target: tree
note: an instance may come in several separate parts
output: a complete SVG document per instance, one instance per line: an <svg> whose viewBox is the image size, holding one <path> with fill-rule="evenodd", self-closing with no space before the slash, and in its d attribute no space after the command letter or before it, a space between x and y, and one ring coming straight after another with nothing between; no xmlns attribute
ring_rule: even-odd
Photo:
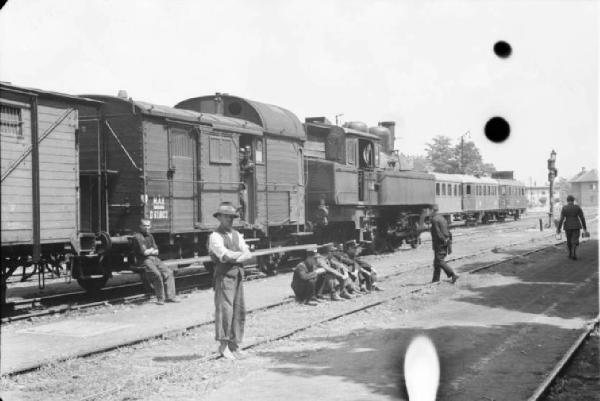
<svg viewBox="0 0 600 401"><path fill-rule="evenodd" d="M434 170L433 169L433 167L427 157L422 155L414 155L412 156L408 156L411 161L412 159L413 165L413 169L416 171L426 172Z"/></svg>
<svg viewBox="0 0 600 401"><path fill-rule="evenodd" d="M451 138L439 135L433 138L432 142L426 144L427 160L436 172L455 174L488 175L497 170L492 163L484 163L478 148L473 141L464 141L461 147L460 141L454 146L451 145Z"/></svg>
<svg viewBox="0 0 600 401"><path fill-rule="evenodd" d="M451 145L451 138L440 135L433 138L431 143L427 143L425 150L427 159L436 172L449 173L456 172L456 162L454 152Z"/></svg>

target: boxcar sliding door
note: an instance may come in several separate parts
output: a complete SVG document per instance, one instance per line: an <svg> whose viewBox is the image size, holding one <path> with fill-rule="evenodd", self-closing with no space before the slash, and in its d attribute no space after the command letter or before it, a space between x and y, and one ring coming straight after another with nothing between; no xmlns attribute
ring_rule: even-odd
<svg viewBox="0 0 600 401"><path fill-rule="evenodd" d="M172 230L175 232L188 232L193 230L196 219L196 209L195 205L196 201L196 187L195 183L196 179L196 142L193 130L179 127L170 127L170 160L169 173L172 184Z"/></svg>

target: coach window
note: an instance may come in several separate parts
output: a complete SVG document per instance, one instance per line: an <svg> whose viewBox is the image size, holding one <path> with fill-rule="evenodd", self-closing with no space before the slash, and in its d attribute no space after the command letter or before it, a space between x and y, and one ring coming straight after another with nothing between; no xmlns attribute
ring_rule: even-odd
<svg viewBox="0 0 600 401"><path fill-rule="evenodd" d="M463 188L462 184L459 184L459 195L462 196L463 194Z"/></svg>
<svg viewBox="0 0 600 401"><path fill-rule="evenodd" d="M347 140L346 145L347 160L347 164L355 166L356 164L357 142L353 140Z"/></svg>
<svg viewBox="0 0 600 401"><path fill-rule="evenodd" d="M471 186L472 185L468 184L466 186L466 195L471 195Z"/></svg>
<svg viewBox="0 0 600 401"><path fill-rule="evenodd" d="M263 154L263 146L264 146L262 138L256 140L255 153L255 162L258 164L262 164L264 163Z"/></svg>
<svg viewBox="0 0 600 401"><path fill-rule="evenodd" d="M439 196L440 196L440 183L436 183L436 195Z"/></svg>
<svg viewBox="0 0 600 401"><path fill-rule="evenodd" d="M23 136L22 127L21 109L19 108L2 105L0 108L0 130L2 134L6 134L13 135L19 138Z"/></svg>
<svg viewBox="0 0 600 401"><path fill-rule="evenodd" d="M442 195L445 196L446 194L446 183L443 183L442 186Z"/></svg>

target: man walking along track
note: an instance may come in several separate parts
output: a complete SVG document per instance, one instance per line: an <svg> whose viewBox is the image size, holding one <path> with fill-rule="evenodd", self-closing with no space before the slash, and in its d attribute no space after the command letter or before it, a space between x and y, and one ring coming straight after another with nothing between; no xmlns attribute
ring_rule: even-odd
<svg viewBox="0 0 600 401"><path fill-rule="evenodd" d="M448 223L445 217L438 213L439 209L438 205L436 204L432 206L433 214L431 220L431 228L432 246L434 253L434 260L433 264L434 270L432 282L438 282L440 278L441 269L443 269L447 276L452 279L452 283L455 283L459 276L447 263L445 260L446 256L451 252L451 245L452 237L448 227Z"/></svg>
<svg viewBox="0 0 600 401"><path fill-rule="evenodd" d="M165 302L179 302L176 298L176 292L173 271L158 257L159 253L157 245L153 236L150 232L151 226L151 221L143 218L140 222L140 231L134 235L134 240L136 255L144 270L145 277L154 289L157 299L157 304L161 305Z"/></svg>
<svg viewBox="0 0 600 401"><path fill-rule="evenodd" d="M215 339L220 342L219 352L224 358L235 359L243 355L239 345L243 340L245 317L245 305L243 287L244 272L242 263L252 257L248 247L243 237L239 232L232 228L234 219L239 217L234 206L228 202L222 202L213 216L219 220L220 224L216 231L210 235L208 247L210 256L215 264L214 272L215 330Z"/></svg>
<svg viewBox="0 0 600 401"><path fill-rule="evenodd" d="M569 258L577 261L576 251L579 244L580 231L583 227L585 235L588 235L584 214L580 206L574 204L575 198L571 194L567 198L568 204L562 208L559 222L557 228L557 233L559 234L564 222L564 227L567 243L567 247L569 251Z"/></svg>

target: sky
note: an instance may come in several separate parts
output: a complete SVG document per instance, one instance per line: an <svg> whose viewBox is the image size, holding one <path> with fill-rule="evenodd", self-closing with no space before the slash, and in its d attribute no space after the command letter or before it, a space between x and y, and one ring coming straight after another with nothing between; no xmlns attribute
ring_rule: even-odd
<svg viewBox="0 0 600 401"><path fill-rule="evenodd" d="M559 176L571 177L583 168L597 168L598 140L599 3L593 0L535 1L515 0L493 1L307 0L172 0L116 1L86 0L10 0L0 12L0 80L20 85L75 94L90 93L115 95L122 88L133 98L170 106L191 97L223 92L277 105L293 111L302 121L309 116L327 116L332 122L339 113L342 121L363 121L372 126L383 120L396 120L396 149L407 154L424 154L425 144L437 135L446 135L456 140L466 132L480 149L485 162L494 163L498 170L514 170L518 179L542 185L547 178L546 161L552 149L556 151ZM512 125L509 140L497 145L486 138L483 129L488 118L501 115ZM508 59L497 58L492 49L497 40L506 40L514 51Z"/></svg>

